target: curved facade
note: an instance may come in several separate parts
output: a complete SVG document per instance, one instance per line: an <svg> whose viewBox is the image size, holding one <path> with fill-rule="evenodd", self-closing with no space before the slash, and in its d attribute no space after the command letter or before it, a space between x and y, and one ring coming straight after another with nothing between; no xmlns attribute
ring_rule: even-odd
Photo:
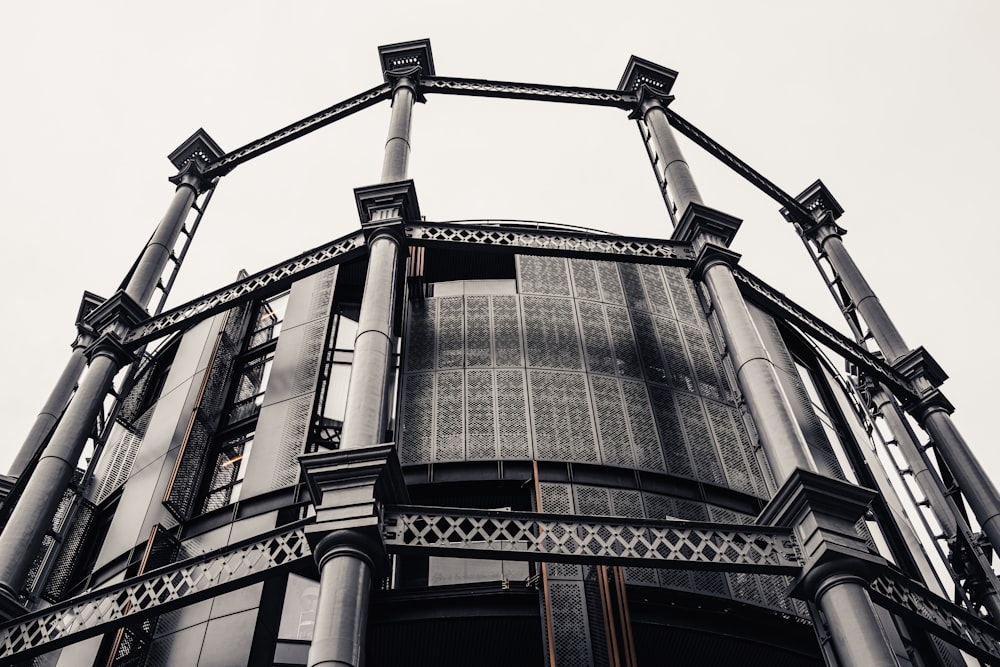
<svg viewBox="0 0 1000 667"><path fill-rule="evenodd" d="M521 665L619 667L666 664L957 666L967 659L1000 662L995 620L1000 614L989 558L995 492L975 476L937 388L942 372L922 348L908 350L840 243L839 206L821 183L794 199L743 164L744 175L780 202L818 262L859 341L845 337L743 270L728 246L741 221L704 205L674 141L671 125L706 146L704 135L665 108L675 72L633 57L617 92L436 78L426 41L382 47L386 84L227 155L201 131L174 153L179 194L121 291L108 300L86 295L77 345L92 367L76 387L56 387L57 419L29 438L5 488L0 541L0 659L42 665ZM406 172L410 108L421 91L571 101L627 108L637 120L675 227L669 242L550 226L425 223ZM355 190L362 230L163 313L146 311L151 292L169 289L163 239L179 239L187 211L241 162L359 107L393 99L383 184ZM922 443L903 409L935 439ZM714 142L709 149L732 165L734 158Z"/></svg>

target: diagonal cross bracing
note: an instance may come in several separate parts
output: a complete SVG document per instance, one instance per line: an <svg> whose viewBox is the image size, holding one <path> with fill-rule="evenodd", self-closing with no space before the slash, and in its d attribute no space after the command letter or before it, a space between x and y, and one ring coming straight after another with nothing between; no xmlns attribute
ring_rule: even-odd
<svg viewBox="0 0 1000 667"><path fill-rule="evenodd" d="M789 529L676 521L658 521L604 517L578 517L562 515L481 510L400 507L386 509L383 522L386 547L393 551L419 550L424 553L473 558L499 558L510 560L623 565L781 574L792 574L799 571L801 562L796 543Z"/></svg>

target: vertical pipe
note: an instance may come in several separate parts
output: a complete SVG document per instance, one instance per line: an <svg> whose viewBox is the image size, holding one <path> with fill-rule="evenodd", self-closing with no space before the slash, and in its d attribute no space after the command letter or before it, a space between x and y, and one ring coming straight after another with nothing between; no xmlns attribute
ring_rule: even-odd
<svg viewBox="0 0 1000 667"><path fill-rule="evenodd" d="M403 76L396 79L392 99L392 109L381 178L381 183L387 183L405 180L407 175L410 146L409 140L413 105L415 100L415 84L411 78Z"/></svg>

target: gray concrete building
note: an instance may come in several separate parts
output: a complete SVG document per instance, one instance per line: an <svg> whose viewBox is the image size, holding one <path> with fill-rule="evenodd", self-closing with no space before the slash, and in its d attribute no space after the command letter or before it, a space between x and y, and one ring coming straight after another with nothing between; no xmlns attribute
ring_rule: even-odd
<svg viewBox="0 0 1000 667"><path fill-rule="evenodd" d="M379 47L383 79L373 88L228 153L200 129L171 154L176 191L163 218L115 295L84 294L73 353L3 482L0 543L0 664L265 666L508 665L627 667L674 664L947 666L1000 663L1000 601L991 559L1000 539L1000 498L949 417L953 408L939 388L946 374L923 348L909 348L843 243L842 207L820 180L793 197L669 108L675 71L633 56L614 90L439 77L428 40ZM434 93L608 106L637 124L655 176L666 206L663 239L633 238L551 223L426 223L408 167L412 107ZM357 231L168 310L166 298L216 186L241 164L381 101L392 105L381 183L353 186L359 218ZM771 198L818 267L852 335L820 320L748 271L729 247L742 222L703 200L676 137L692 140Z"/></svg>

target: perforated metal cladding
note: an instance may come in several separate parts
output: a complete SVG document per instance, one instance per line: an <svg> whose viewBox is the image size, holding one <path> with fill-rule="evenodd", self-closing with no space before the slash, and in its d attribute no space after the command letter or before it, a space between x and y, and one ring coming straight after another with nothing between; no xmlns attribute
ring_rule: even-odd
<svg viewBox="0 0 1000 667"><path fill-rule="evenodd" d="M590 378L603 463L625 467L635 467L635 461L631 446L619 381L613 378L594 376Z"/></svg>
<svg viewBox="0 0 1000 667"><path fill-rule="evenodd" d="M656 332L652 317L649 313L641 311L631 311L630 313L643 373L648 381L667 385L669 379L664 358L657 340Z"/></svg>
<svg viewBox="0 0 1000 667"><path fill-rule="evenodd" d="M435 438L434 461L455 461L464 460L465 456L463 414L464 416L464 371L458 370L437 372L435 398Z"/></svg>
<svg viewBox="0 0 1000 667"><path fill-rule="evenodd" d="M751 494L764 491L761 487L759 478L753 477L745 456L746 452L743 447L733 421L733 409L712 401L705 401L705 406L707 410L712 431L719 446L725 473L730 487Z"/></svg>
<svg viewBox="0 0 1000 667"><path fill-rule="evenodd" d="M435 392L435 374L427 374L409 374L404 377L402 393L399 446L401 463L405 464L431 461L433 436L433 408Z"/></svg>
<svg viewBox="0 0 1000 667"><path fill-rule="evenodd" d="M627 309L610 305L605 307L614 351L617 371L619 375L641 379L643 376L635 348L633 332Z"/></svg>
<svg viewBox="0 0 1000 667"><path fill-rule="evenodd" d="M488 367L492 365L491 344L490 302L488 296L467 296L465 300L465 322L466 330L465 343L466 367Z"/></svg>
<svg viewBox="0 0 1000 667"><path fill-rule="evenodd" d="M537 458L546 460L592 462L598 462L597 448L594 435L586 377L579 373L543 371L529 371L529 392L534 431L535 454Z"/></svg>
<svg viewBox="0 0 1000 667"><path fill-rule="evenodd" d="M127 426L121 423L115 425L110 435L107 447L108 455L104 457L104 470L99 477L100 481L94 496L94 502L99 503L124 484L131 473L131 469L143 440L155 406L149 408L136 420Z"/></svg>
<svg viewBox="0 0 1000 667"><path fill-rule="evenodd" d="M552 620L553 648L556 664L560 667L588 667L594 665L590 642L589 621L586 611L586 601L583 582L563 581L553 581L548 582Z"/></svg>
<svg viewBox="0 0 1000 667"><path fill-rule="evenodd" d="M665 364L670 376L670 384L675 388L694 393L697 389L694 374L689 363L687 354L681 339L677 321L663 317L654 317L654 323L662 348Z"/></svg>
<svg viewBox="0 0 1000 667"><path fill-rule="evenodd" d="M436 329L437 335L437 363L439 368L460 368L464 366L465 357L464 352L464 299L459 297L438 298L438 320Z"/></svg>
<svg viewBox="0 0 1000 667"><path fill-rule="evenodd" d="M717 454L702 408L701 402L697 397L679 393L676 398L682 425L694 465L694 469L698 478L718 484L724 481Z"/></svg>
<svg viewBox="0 0 1000 667"><path fill-rule="evenodd" d="M650 310L638 268L635 264L621 263L618 265L626 302L629 309L646 311Z"/></svg>
<svg viewBox="0 0 1000 667"><path fill-rule="evenodd" d="M466 442L468 459L493 459L497 458L494 398L496 394L493 384L493 373L489 371L466 371L466 382L467 435Z"/></svg>
<svg viewBox="0 0 1000 667"><path fill-rule="evenodd" d="M652 409L662 448L667 472L677 475L692 477L694 472L687 445L681 430L680 421L674 403L673 393L665 387L649 386Z"/></svg>
<svg viewBox="0 0 1000 667"><path fill-rule="evenodd" d="M435 327L438 299L427 299L422 301L411 300L408 315L408 326L406 342L406 370L411 371L432 370L435 366L435 350L436 344Z"/></svg>
<svg viewBox="0 0 1000 667"><path fill-rule="evenodd" d="M80 550L86 539L93 523L95 504L81 499L68 531L64 539L57 558L50 572L45 586L41 594L42 598L53 603L60 601L63 597Z"/></svg>
<svg viewBox="0 0 1000 667"><path fill-rule="evenodd" d="M274 470L270 485L272 490L294 485L298 482L300 469L297 457L304 452L308 430L312 422L312 410L314 398L312 394L305 394L289 400L284 426L282 431L278 449L276 453Z"/></svg>
<svg viewBox="0 0 1000 667"><path fill-rule="evenodd" d="M645 385L638 382L622 381L621 385L623 392L626 415L637 461L637 467L648 470L665 471L664 459L660 441L656 429Z"/></svg>
<svg viewBox="0 0 1000 667"><path fill-rule="evenodd" d="M601 299L600 289L598 285L596 271L593 261L577 259L571 259L570 264L573 286L574 296L579 299L584 299L598 301Z"/></svg>
<svg viewBox="0 0 1000 667"><path fill-rule="evenodd" d="M720 384L705 336L704 330L687 325L682 325L683 334L687 346L689 358L694 368L698 386L698 391L700 395L716 399L722 399Z"/></svg>
<svg viewBox="0 0 1000 667"><path fill-rule="evenodd" d="M517 366L523 366L523 360L521 336L522 329L518 304L518 298L514 296L491 296L495 358L496 365L500 367Z"/></svg>
<svg viewBox="0 0 1000 667"><path fill-rule="evenodd" d="M604 308L601 304L584 301L580 301L576 304L580 314L580 321L583 337L583 341L587 362L587 369L593 373L615 374L615 364L604 313Z"/></svg>
<svg viewBox="0 0 1000 667"><path fill-rule="evenodd" d="M549 483L540 483L539 488L541 499L541 506L540 511L548 513L570 514L574 513L574 503L571 486L567 484ZM564 563L548 563L546 567L546 574L553 578L563 578L578 579L582 577L581 566Z"/></svg>
<svg viewBox="0 0 1000 667"><path fill-rule="evenodd" d="M617 304L625 304L625 299L618 273L617 264L609 262L595 262L601 293L601 300L606 303Z"/></svg>
<svg viewBox="0 0 1000 667"><path fill-rule="evenodd" d="M685 270L678 267L672 267L662 266L660 270L673 304L675 317L679 320L697 325L704 326L704 316L698 303L691 281L687 278Z"/></svg>
<svg viewBox="0 0 1000 667"><path fill-rule="evenodd" d="M577 329L573 300L553 297L525 296L521 299L528 367L570 369L582 369L579 346L580 337Z"/></svg>
<svg viewBox="0 0 1000 667"><path fill-rule="evenodd" d="M519 291L522 294L539 294L569 296L570 293L566 259L531 255L519 255L517 259L517 271Z"/></svg>
<svg viewBox="0 0 1000 667"><path fill-rule="evenodd" d="M499 450L501 458L527 459L531 457L531 447L529 435L525 373L518 370L497 370L496 377L497 426L499 439Z"/></svg>

